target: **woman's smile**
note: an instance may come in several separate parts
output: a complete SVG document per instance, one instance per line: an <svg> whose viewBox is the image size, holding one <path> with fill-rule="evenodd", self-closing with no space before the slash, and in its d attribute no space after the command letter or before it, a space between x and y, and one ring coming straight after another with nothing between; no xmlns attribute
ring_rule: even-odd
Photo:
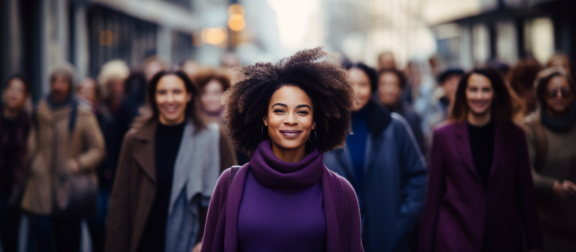
<svg viewBox="0 0 576 252"><path fill-rule="evenodd" d="M299 137L302 132L301 130L280 130L281 135L288 139L295 139Z"/></svg>

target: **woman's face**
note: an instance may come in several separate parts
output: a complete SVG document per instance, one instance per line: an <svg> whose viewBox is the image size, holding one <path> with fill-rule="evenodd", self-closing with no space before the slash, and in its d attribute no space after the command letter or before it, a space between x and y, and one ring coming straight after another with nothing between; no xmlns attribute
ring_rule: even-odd
<svg viewBox="0 0 576 252"><path fill-rule="evenodd" d="M26 87L23 81L17 78L13 78L13 79L9 81L8 85L4 93L4 97L5 105L8 109L15 110L21 110L24 106L27 98Z"/></svg>
<svg viewBox="0 0 576 252"><path fill-rule="evenodd" d="M486 76L479 74L472 74L468 80L468 84L466 88L466 94L467 104L471 112L476 115L484 115L490 112L490 108L493 100L494 95L494 91L491 84L490 80Z"/></svg>
<svg viewBox="0 0 576 252"><path fill-rule="evenodd" d="M97 85L94 80L87 78L81 81L79 85L78 94L79 95L93 104L97 102L97 94L96 89Z"/></svg>
<svg viewBox="0 0 576 252"><path fill-rule="evenodd" d="M359 101L355 105L353 111L358 111L364 107L368 102L370 98L371 92L370 80L366 73L360 69L356 68L352 68L348 71L349 73L348 80L351 84L354 90L356 99Z"/></svg>
<svg viewBox="0 0 576 252"><path fill-rule="evenodd" d="M569 63L567 59L568 58L563 57L555 56L557 57L553 57L550 61L550 67L555 68L559 70L563 73L569 75L570 73Z"/></svg>
<svg viewBox="0 0 576 252"><path fill-rule="evenodd" d="M278 147L285 150L294 150L300 148L305 148L305 144L315 126L313 119L314 114L312 102L309 96L303 90L298 87L284 85L274 93L269 103L267 116L264 119L264 125L268 127L268 133L273 144Z"/></svg>
<svg viewBox="0 0 576 252"><path fill-rule="evenodd" d="M173 125L178 124L184 121L186 108L187 103L192 99L192 95L186 90L184 81L174 74L163 76L159 81L156 90L155 98L158 108L160 122L165 125Z"/></svg>
<svg viewBox="0 0 576 252"><path fill-rule="evenodd" d="M221 111L222 107L222 96L224 92L222 84L216 80L210 80L204 88L203 92L201 96L201 104L204 109L209 112L217 112Z"/></svg>
<svg viewBox="0 0 576 252"><path fill-rule="evenodd" d="M379 82L378 92L379 100L386 106L392 107L396 105L400 97L401 93L400 82L398 76L392 72L385 72L380 75Z"/></svg>
<svg viewBox="0 0 576 252"><path fill-rule="evenodd" d="M556 113L564 113L568 108L572 102L574 97L573 93L568 82L564 77L560 76L556 76L551 79L548 83L545 90L545 99L548 109Z"/></svg>
<svg viewBox="0 0 576 252"><path fill-rule="evenodd" d="M115 79L111 79L108 83L108 88L110 92L110 95L112 98L121 99L124 94L124 80L119 78L113 78Z"/></svg>

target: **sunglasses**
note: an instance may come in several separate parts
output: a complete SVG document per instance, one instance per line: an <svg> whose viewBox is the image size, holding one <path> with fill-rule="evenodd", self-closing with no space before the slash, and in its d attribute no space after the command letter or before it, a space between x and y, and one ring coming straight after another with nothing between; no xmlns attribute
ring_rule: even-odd
<svg viewBox="0 0 576 252"><path fill-rule="evenodd" d="M561 98L568 98L573 93L569 90L564 88L558 88L560 89L556 89L546 90L546 95L550 98L555 98L559 95L557 94L560 93Z"/></svg>

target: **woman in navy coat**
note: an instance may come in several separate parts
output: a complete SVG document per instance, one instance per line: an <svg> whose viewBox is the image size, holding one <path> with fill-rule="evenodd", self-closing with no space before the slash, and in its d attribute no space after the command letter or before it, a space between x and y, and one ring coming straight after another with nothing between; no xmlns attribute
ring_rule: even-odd
<svg viewBox="0 0 576 252"><path fill-rule="evenodd" d="M435 130L430 151L429 174L427 197L420 225L419 251L465 251L469 252L484 251L538 251L542 246L542 242L529 163L528 151L524 132L512 122L512 104L509 92L503 80L494 69L477 69L463 76L459 84L448 124Z"/></svg>

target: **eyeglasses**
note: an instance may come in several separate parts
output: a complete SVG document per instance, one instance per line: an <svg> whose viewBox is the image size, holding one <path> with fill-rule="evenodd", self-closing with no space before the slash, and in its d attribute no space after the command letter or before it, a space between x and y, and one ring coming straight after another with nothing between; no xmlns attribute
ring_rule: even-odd
<svg viewBox="0 0 576 252"><path fill-rule="evenodd" d="M561 98L566 98L573 94L572 93L570 90L563 88L558 88L560 89L556 89L546 90L546 95L550 98L555 98L559 95L557 94L560 93Z"/></svg>

